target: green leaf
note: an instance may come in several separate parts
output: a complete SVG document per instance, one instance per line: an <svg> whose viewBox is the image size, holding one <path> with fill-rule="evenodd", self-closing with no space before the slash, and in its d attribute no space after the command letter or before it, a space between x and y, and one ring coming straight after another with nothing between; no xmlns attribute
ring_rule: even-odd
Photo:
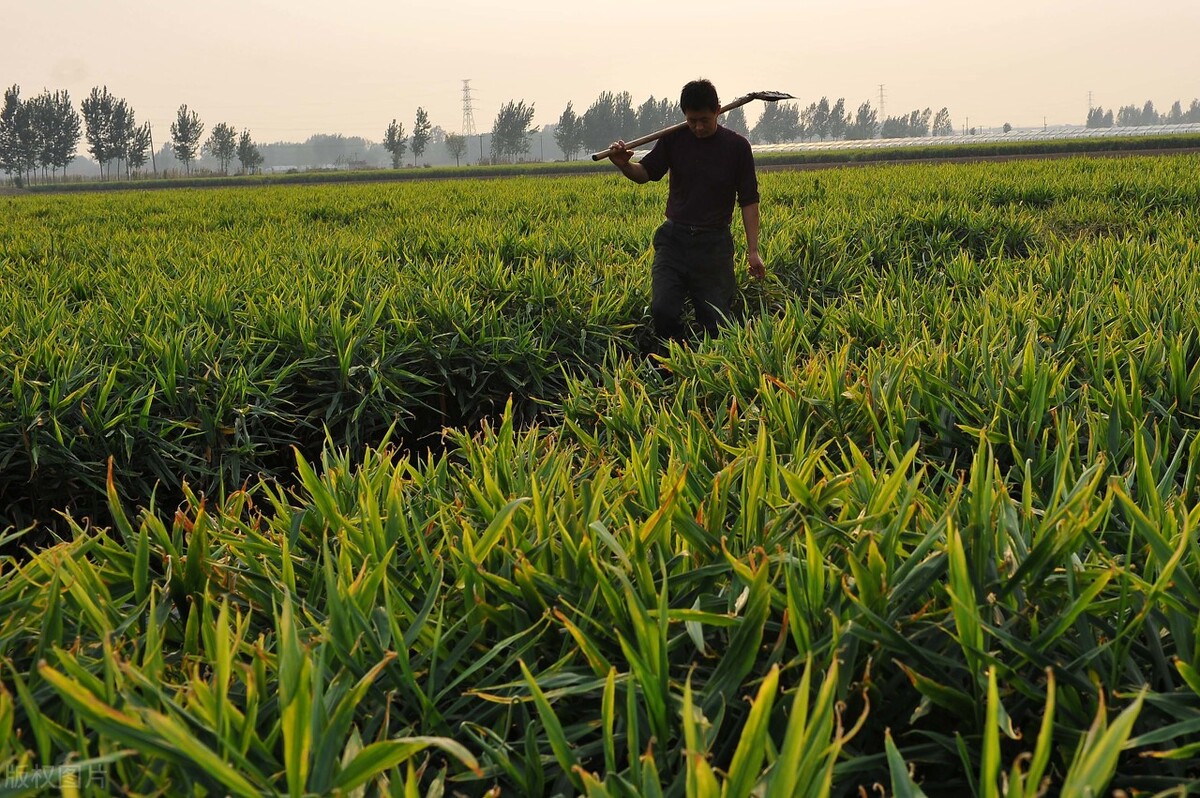
<svg viewBox="0 0 1200 798"><path fill-rule="evenodd" d="M748 798L761 776L761 765L765 755L769 721L779 680L779 667L774 665L763 681L753 702L730 766L723 793L726 798Z"/></svg>
<svg viewBox="0 0 1200 798"><path fill-rule="evenodd" d="M981 798L999 798L999 778L1001 769L999 736L1000 722L999 716L1000 702L996 681L995 666L988 668L986 714L979 782Z"/></svg>
<svg viewBox="0 0 1200 798"><path fill-rule="evenodd" d="M885 731L885 751L890 773L892 795L896 798L926 798L925 794L913 780L909 772L908 766L894 743L889 729Z"/></svg>
<svg viewBox="0 0 1200 798"><path fill-rule="evenodd" d="M218 781L237 795L247 798L255 798L263 794L263 787L255 785L204 744L177 721L162 714L144 709L141 714L147 726L182 754L202 772Z"/></svg>
<svg viewBox="0 0 1200 798"><path fill-rule="evenodd" d="M492 519L487 528L474 546L472 552L474 562L478 564L483 563L500 538L508 527L515 512L518 508L532 500L528 497L521 497L508 502Z"/></svg>
<svg viewBox="0 0 1200 798"><path fill-rule="evenodd" d="M751 671L758 657L764 629L771 607L771 590L768 580L770 569L769 563L764 562L759 566L748 589L748 597L741 620L731 637L729 644L711 677L704 687L705 707L711 711L722 699L731 700L742 682Z"/></svg>
<svg viewBox="0 0 1200 798"><path fill-rule="evenodd" d="M1038 798L1042 780L1049 762L1052 744L1056 697L1056 687L1053 669L1047 669L1046 703L1035 749L1029 768L1025 776L1025 793L1019 798Z"/></svg>
<svg viewBox="0 0 1200 798"><path fill-rule="evenodd" d="M561 724L545 695L523 661L519 661L520 668L533 697L536 708L544 726L554 755L563 771L570 778L576 789L583 790L584 788L576 770L578 762Z"/></svg>
<svg viewBox="0 0 1200 798"><path fill-rule="evenodd" d="M312 724L312 673L313 663L309 653L302 647L294 620L291 599L285 595L282 608L277 621L279 637L279 681L278 685L280 720L284 744L284 762L290 798L300 798L307 789L313 733Z"/></svg>
<svg viewBox="0 0 1200 798"><path fill-rule="evenodd" d="M690 674L685 686L682 708L684 736L684 764L686 775L686 793L689 798L717 798L721 792L715 775L707 760L706 729L708 722L704 717L699 707L694 705Z"/></svg>
<svg viewBox="0 0 1200 798"><path fill-rule="evenodd" d="M340 772L334 782L333 790L348 792L355 789L428 748L437 748L451 755L480 778L483 774L475 757L461 744L448 738L420 736L381 741L365 746Z"/></svg>
<svg viewBox="0 0 1200 798"><path fill-rule="evenodd" d="M1116 771L1121 752L1131 734L1133 725L1141 710L1148 688L1143 688L1134 702L1128 706L1106 729L1104 715L1107 710L1101 705L1092 727L1085 736L1062 785L1062 795L1102 795Z"/></svg>

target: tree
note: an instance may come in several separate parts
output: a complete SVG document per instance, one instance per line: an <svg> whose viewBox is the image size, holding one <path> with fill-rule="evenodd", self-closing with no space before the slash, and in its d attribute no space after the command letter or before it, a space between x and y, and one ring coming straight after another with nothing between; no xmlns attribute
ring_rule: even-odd
<svg viewBox="0 0 1200 798"><path fill-rule="evenodd" d="M534 112L534 104L526 105L523 100L515 102L511 100L502 106L493 125L491 144L493 158L501 159L514 158L528 151L530 134L537 131L530 126Z"/></svg>
<svg viewBox="0 0 1200 798"><path fill-rule="evenodd" d="M1003 132L1006 134L1012 131L1013 127L1009 122L1005 122L1002 128Z"/></svg>
<svg viewBox="0 0 1200 798"><path fill-rule="evenodd" d="M660 128L667 127L677 124L683 120L682 111L676 102L664 97L659 102L659 114Z"/></svg>
<svg viewBox="0 0 1200 798"><path fill-rule="evenodd" d="M12 152L19 175L23 175L27 179L31 179L43 149L41 132L37 124L38 106L34 98L28 101L21 102L19 98L19 88L14 86L15 111L12 118L13 125L11 142L13 148Z"/></svg>
<svg viewBox="0 0 1200 798"><path fill-rule="evenodd" d="M25 102L28 124L32 127L30 142L31 170L40 167L43 181L47 178L52 157L50 151L51 143L50 139L55 125L53 101L52 95L47 90Z"/></svg>
<svg viewBox="0 0 1200 798"><path fill-rule="evenodd" d="M460 166L461 158L466 154L467 141L463 135L452 133L447 133L444 141L448 154L455 159L456 166Z"/></svg>
<svg viewBox="0 0 1200 798"><path fill-rule="evenodd" d="M828 127L830 138L835 139L844 139L850 122L848 115L845 109L845 102L844 98L839 98L830 110Z"/></svg>
<svg viewBox="0 0 1200 798"><path fill-rule="evenodd" d="M111 115L107 129L109 137L108 149L110 158L116 158L118 165L118 179L123 163L128 177L130 156L139 127L136 122L135 115L132 109L124 99L114 98L111 108Z"/></svg>
<svg viewBox="0 0 1200 798"><path fill-rule="evenodd" d="M16 157L27 176L32 176L40 168L42 178L47 179L56 160L54 151L59 119L59 103L62 93L52 94L47 89L43 93L21 103L18 98L14 98L18 103L14 114Z"/></svg>
<svg viewBox="0 0 1200 798"><path fill-rule="evenodd" d="M18 186L21 182L24 170L21 153L19 128L24 122L23 104L20 99L20 88L16 84L5 91L4 104L0 111L0 165L7 174L17 173Z"/></svg>
<svg viewBox="0 0 1200 798"><path fill-rule="evenodd" d="M831 122L831 108L827 97L823 96L818 103L816 103L812 117L812 132L822 140L826 139L830 132Z"/></svg>
<svg viewBox="0 0 1200 798"><path fill-rule="evenodd" d="M199 143L204 130L204 126L195 111L189 111L188 106L184 104L179 107L176 121L171 124L171 141L177 159L184 163L186 172L190 173L191 164L196 158Z"/></svg>
<svg viewBox="0 0 1200 798"><path fill-rule="evenodd" d="M743 107L740 106L724 114L723 126L746 137L749 137L749 131Z"/></svg>
<svg viewBox="0 0 1200 798"><path fill-rule="evenodd" d="M929 107L919 112L914 110L910 116L910 125L913 132L912 135L920 137L928 136L930 132L930 124L932 115L932 111Z"/></svg>
<svg viewBox="0 0 1200 798"><path fill-rule="evenodd" d="M1101 107L1098 106L1087 113L1086 128L1109 128L1113 126L1114 121L1111 109L1107 112Z"/></svg>
<svg viewBox="0 0 1200 798"><path fill-rule="evenodd" d="M869 101L865 101L858 108L853 121L847 126L846 137L852 140L864 140L874 138L878 128L877 112L872 108Z"/></svg>
<svg viewBox="0 0 1200 798"><path fill-rule="evenodd" d="M383 145L391 156L393 168L399 168L402 163L404 154L407 148L407 142L403 125L393 119L385 132Z"/></svg>
<svg viewBox="0 0 1200 798"><path fill-rule="evenodd" d="M117 180L121 175L123 162L125 161L128 148L128 141L131 135L131 109L122 99L114 97L107 110L109 115L105 128L108 139L106 150L109 157L109 173L111 177L112 161L116 160L117 170Z"/></svg>
<svg viewBox="0 0 1200 798"><path fill-rule="evenodd" d="M412 150L414 157L414 165L416 164L416 160L421 157L430 138L431 132L431 124L427 113L423 108L418 107L412 135Z"/></svg>
<svg viewBox="0 0 1200 798"><path fill-rule="evenodd" d="M318 165L324 166L332 164L346 163L350 159L353 150L364 146L365 142L359 137L347 137L341 134L313 134L306 142L311 149L313 162Z"/></svg>
<svg viewBox="0 0 1200 798"><path fill-rule="evenodd" d="M151 134L149 122L135 128L131 137L129 147L126 155L127 177L129 177L132 170L140 170L145 164L151 148Z"/></svg>
<svg viewBox="0 0 1200 798"><path fill-rule="evenodd" d="M53 110L53 128L48 134L48 148L50 156L50 165L53 170L61 169L65 170L76 155L77 148L82 134L80 116L74 109L68 91L55 91L51 105Z"/></svg>
<svg viewBox="0 0 1200 798"><path fill-rule="evenodd" d="M930 130L930 120L933 112L929 108L922 110L914 110L908 114L885 119L881 126L881 137L886 138L920 137L928 135Z"/></svg>
<svg viewBox="0 0 1200 798"><path fill-rule="evenodd" d="M104 174L104 166L112 157L110 128L112 121L113 105L115 100L105 87L101 88L94 87L88 97L81 102L81 110L86 129L87 150L97 162L100 167L102 179Z"/></svg>
<svg viewBox="0 0 1200 798"><path fill-rule="evenodd" d="M937 113L934 118L932 128L932 135L936 136L953 135L953 126L949 112L947 107L943 107Z"/></svg>
<svg viewBox="0 0 1200 798"><path fill-rule="evenodd" d="M666 98L658 100L651 96L636 110L636 122L635 126L639 134L651 133L663 128L668 127L680 121L676 105Z"/></svg>
<svg viewBox="0 0 1200 798"><path fill-rule="evenodd" d="M799 108L795 103L776 102L765 104L762 114L751 132L751 139L757 143L764 143L768 144L790 142L800 137L800 113Z"/></svg>
<svg viewBox="0 0 1200 798"><path fill-rule="evenodd" d="M239 137L237 147L237 156L241 166L241 171L246 174L254 173L265 159L252 139L248 129L244 129Z"/></svg>
<svg viewBox="0 0 1200 798"><path fill-rule="evenodd" d="M1155 125L1161 123L1161 119L1154 106L1153 101L1147 100L1143 107L1141 115L1142 120L1141 125Z"/></svg>
<svg viewBox="0 0 1200 798"><path fill-rule="evenodd" d="M237 154L237 135L234 128L228 124L223 122L214 125L207 140L204 145L203 150L219 161L222 174L228 174L228 167Z"/></svg>
<svg viewBox="0 0 1200 798"><path fill-rule="evenodd" d="M114 159L118 162L118 177L122 163L128 165L129 157L139 130L133 110L125 100L110 94L106 86L102 88L93 88L91 94L80 104L87 131L88 150L100 165L102 178L105 165L110 165Z"/></svg>
<svg viewBox="0 0 1200 798"><path fill-rule="evenodd" d="M1172 105L1166 117L1163 121L1167 124L1182 124L1184 117L1184 113L1182 107L1181 101L1176 100Z"/></svg>
<svg viewBox="0 0 1200 798"><path fill-rule="evenodd" d="M1140 108L1135 105L1124 106L1119 109L1116 116L1116 125L1121 126L1144 126L1161 124L1163 120L1156 110L1152 101L1148 101Z"/></svg>
<svg viewBox="0 0 1200 798"><path fill-rule="evenodd" d="M583 126L581 118L574 112L572 103L569 101L558 121L553 136L555 141L564 154L565 159L571 161L583 146Z"/></svg>
<svg viewBox="0 0 1200 798"><path fill-rule="evenodd" d="M907 129L907 116L902 117L888 117L883 120L880 126L880 136L885 139L905 137L909 135Z"/></svg>
<svg viewBox="0 0 1200 798"><path fill-rule="evenodd" d="M631 135L637 124L637 117L631 105L631 95L627 92L616 94L606 91L601 93L581 118L582 128L582 139L585 146L594 151L604 150L612 143Z"/></svg>
<svg viewBox="0 0 1200 798"><path fill-rule="evenodd" d="M797 135L802 142L808 136L814 135L815 127L815 119L817 112L817 103L814 102L801 111L798 109Z"/></svg>

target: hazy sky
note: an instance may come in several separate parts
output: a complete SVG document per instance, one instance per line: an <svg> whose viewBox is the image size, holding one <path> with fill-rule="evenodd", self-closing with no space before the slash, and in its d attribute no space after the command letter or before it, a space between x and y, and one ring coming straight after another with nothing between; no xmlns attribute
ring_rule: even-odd
<svg viewBox="0 0 1200 798"><path fill-rule="evenodd" d="M636 4L537 0L412 3L377 0L157 0L2 0L6 30L0 45L0 84L20 84L24 98L46 89L69 89L76 104L97 84L130 101L139 121L152 121L156 145L169 137L169 125L182 102L198 112L208 128L221 120L249 130L258 141L302 140L314 132L337 132L379 140L393 116L410 130L418 105L448 132L462 128L462 79L472 79L476 129L489 131L500 105L513 98L535 104L534 125L554 122L570 99L580 113L604 90L629 90L638 104L649 95L677 97L681 84L698 75L714 80L724 100L753 90L787 90L803 100L844 97L850 110L868 98L877 106L882 82L888 114L948 106L957 129L969 118L972 125L1083 123L1090 92L1104 108L1152 100L1163 111L1175 100L1200 97L1200 0L841 0L695 0ZM752 105L746 114L752 125L760 111Z"/></svg>

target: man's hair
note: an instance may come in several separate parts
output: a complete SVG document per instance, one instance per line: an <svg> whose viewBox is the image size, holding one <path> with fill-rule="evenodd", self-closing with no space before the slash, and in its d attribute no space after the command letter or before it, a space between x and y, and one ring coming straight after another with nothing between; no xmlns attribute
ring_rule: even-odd
<svg viewBox="0 0 1200 798"><path fill-rule="evenodd" d="M688 83L683 87L680 98L680 107L683 112L709 110L716 112L720 112L720 104L716 88L708 79L698 79Z"/></svg>

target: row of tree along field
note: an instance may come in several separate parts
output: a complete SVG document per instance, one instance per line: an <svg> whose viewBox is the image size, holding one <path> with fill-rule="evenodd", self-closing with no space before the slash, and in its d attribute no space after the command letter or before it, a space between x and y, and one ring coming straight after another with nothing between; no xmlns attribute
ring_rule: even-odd
<svg viewBox="0 0 1200 798"><path fill-rule="evenodd" d="M1130 105L1123 106L1115 112L1111 109L1105 110L1101 105L1091 109L1088 114L1086 124L1087 128L1110 128L1114 126L1128 127L1173 124L1191 124L1200 123L1200 99L1193 99L1188 109L1184 110L1181 101L1176 100L1167 112L1161 113L1157 111L1152 101L1148 100L1142 106Z"/></svg>
<svg viewBox="0 0 1200 798"><path fill-rule="evenodd" d="M67 91L45 92L22 101L19 86L14 85L5 91L3 106L0 110L0 167L20 184L32 182L36 175L47 181L66 169L76 156L82 139L87 151L99 166L101 177L112 177L114 164L118 178L123 171L127 179L154 161L153 134L149 123L138 123L134 109L126 100L110 93L106 87L93 89L76 110ZM244 173L254 172L263 162L263 157L247 129L239 134L232 125L221 123L214 125L206 141L202 139L205 128L198 115L185 104L180 107L170 129L170 143L174 157L188 169L202 151L218 160L222 174L227 174L230 164L236 159Z"/></svg>
<svg viewBox="0 0 1200 798"><path fill-rule="evenodd" d="M75 108L67 91L45 92L22 101L19 85L6 90L0 116L0 168L20 185L66 174L81 146L98 166L100 179L129 178L151 169L156 174L228 175L236 162L236 172L305 170L310 168L361 169L426 165L574 160L587 151L600 151L619 138L629 139L682 121L675 98L651 96L637 105L629 92L602 91L582 113L570 101L554 123L539 127L532 124L536 106L521 99L503 103L489 132L465 137L434 124L425 108L417 108L410 132L398 117L384 128L381 142L337 134L317 134L302 143L282 142L267 144L255 141L248 130L220 121L208 129L197 111L181 104L166 139L156 149L150 123L139 123L131 104L100 86ZM824 98L808 103L766 103L752 126L741 107L723 116L723 124L759 144L817 141L943 136L955 133L948 107L924 108L886 117L867 100L851 113L844 98ZM1187 112L1177 100L1166 115L1156 112L1152 102L1122 107L1116 114L1098 107L1088 114L1088 127L1101 127L1200 122L1200 100L1193 100Z"/></svg>
<svg viewBox="0 0 1200 798"><path fill-rule="evenodd" d="M75 157L81 139L86 139L86 150L99 165L101 178L125 175L126 179L149 165L159 172L150 124L139 124L130 103L109 93L107 87L93 89L77 113L66 91L50 92L22 101L18 85L7 90L0 120L0 167L23 183L38 175L47 180L66 168ZM504 103L490 130L486 159L481 135L478 161L507 162L530 159L534 136L539 136L536 160L545 160L545 139L550 138L552 159L574 160L583 149L602 150L615 140L666 127L681 121L675 100L651 96L635 108L630 92L604 92L580 115L569 102L556 123L541 130L532 124L535 106L520 99ZM935 116L929 108L881 120L868 101L850 115L842 98L832 102L823 97L804 108L794 103L768 104L752 129L741 107L729 113L723 123L761 144L791 141L941 135L952 133L949 110L943 107ZM239 134L230 123L216 123L204 140L205 125L197 112L182 104L170 129L169 145L163 148L164 169L173 161L190 174L199 157L210 157L209 171L226 174L236 159L241 173L251 173L264 164L265 156L246 128ZM383 132L382 145L340 137L329 143L347 145L355 152L338 154L319 165L371 167L379 165L379 148L393 168L401 167L409 151L413 165L424 161L431 144L445 149L443 154L457 165L473 160L468 138L433 125L427 111L418 107L410 135L395 117Z"/></svg>
<svg viewBox="0 0 1200 798"><path fill-rule="evenodd" d="M832 102L825 96L803 108L797 103L773 103L765 105L757 122L752 128L748 125L743 108L732 109L723 119L724 125L745 135L754 143L778 143L809 140L866 139L877 137L901 137L951 134L953 130L948 109L944 107L934 115L930 108L883 119L869 101L862 103L854 114L847 111L844 97ZM681 121L677 105L671 100L650 98L635 110L630 94L605 92L582 114L577 114L570 102L555 125L555 138L561 149L570 157L582 149L601 150L618 138L631 138L631 131L649 132Z"/></svg>

